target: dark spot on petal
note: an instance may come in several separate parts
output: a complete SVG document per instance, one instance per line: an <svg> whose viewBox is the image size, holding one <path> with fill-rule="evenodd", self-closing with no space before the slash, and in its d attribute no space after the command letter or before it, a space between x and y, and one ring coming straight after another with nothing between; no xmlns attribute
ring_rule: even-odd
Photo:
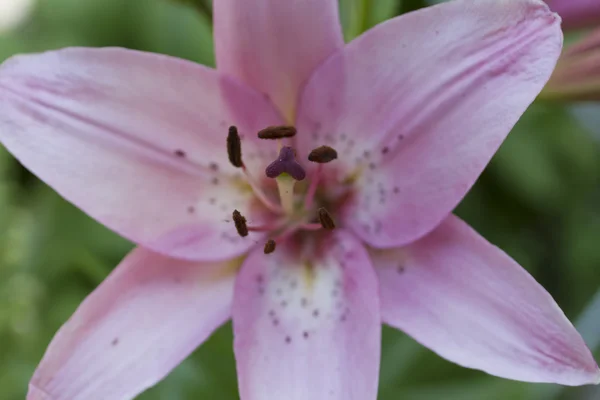
<svg viewBox="0 0 600 400"><path fill-rule="evenodd" d="M389 151L389 147L386 146L381 150L382 154L387 154Z"/></svg>
<svg viewBox="0 0 600 400"><path fill-rule="evenodd" d="M308 300L306 298L302 298L301 301L301 305L304 309L308 304Z"/></svg>
<svg viewBox="0 0 600 400"><path fill-rule="evenodd" d="M293 289L297 288L298 284L297 280L292 280L290 283L290 288Z"/></svg>
<svg viewBox="0 0 600 400"><path fill-rule="evenodd" d="M211 183L214 185L218 185L219 183L219 179L217 177L213 177L215 178L212 178Z"/></svg>
<svg viewBox="0 0 600 400"><path fill-rule="evenodd" d="M187 209L188 213L193 214L195 211L195 207L193 206L189 206Z"/></svg>
<svg viewBox="0 0 600 400"><path fill-rule="evenodd" d="M274 317L276 313L275 312L275 311L271 309L268 314L269 316Z"/></svg>
<svg viewBox="0 0 600 400"><path fill-rule="evenodd" d="M116 337L111 341L111 345L114 346L115 346L119 343L119 339L120 338Z"/></svg>
<svg viewBox="0 0 600 400"><path fill-rule="evenodd" d="M398 140L403 140L404 139L404 135L402 134L401 134L397 136Z"/></svg>
<svg viewBox="0 0 600 400"><path fill-rule="evenodd" d="M290 336L286 336L285 341L287 344L290 344L292 340Z"/></svg>
<svg viewBox="0 0 600 400"><path fill-rule="evenodd" d="M260 283L264 282L264 276L261 274L257 274L256 276L256 280L259 284Z"/></svg>
<svg viewBox="0 0 600 400"><path fill-rule="evenodd" d="M212 206L213 205L216 203L216 199L214 198L209 198L209 202Z"/></svg>
<svg viewBox="0 0 600 400"><path fill-rule="evenodd" d="M182 150L180 149L176 149L174 152L175 156L180 157L178 158L182 158L186 157L186 153Z"/></svg>
<svg viewBox="0 0 600 400"><path fill-rule="evenodd" d="M372 162L368 164L369 168L369 169L374 170L376 168L376 164Z"/></svg>
<svg viewBox="0 0 600 400"><path fill-rule="evenodd" d="M318 309L314 309L312 314L315 318L319 316L320 313Z"/></svg>
<svg viewBox="0 0 600 400"><path fill-rule="evenodd" d="M274 326L278 326L279 324L279 320L278 318L274 318L273 320L273 324Z"/></svg>
<svg viewBox="0 0 600 400"><path fill-rule="evenodd" d="M209 164L210 171L211 170L216 172L219 169L218 164L217 164L213 162Z"/></svg>
<svg viewBox="0 0 600 400"><path fill-rule="evenodd" d="M399 265L396 270L398 274L401 274L405 272L405 267L403 265Z"/></svg>
<svg viewBox="0 0 600 400"><path fill-rule="evenodd" d="M308 331L304 331L303 333L303 337L306 339L308 339L309 336L309 332Z"/></svg>
<svg viewBox="0 0 600 400"><path fill-rule="evenodd" d="M396 194L398 194L400 191L399 186L398 188L397 186L393 188L393 192Z"/></svg>
<svg viewBox="0 0 600 400"><path fill-rule="evenodd" d="M283 308L287 307L288 303L287 301L283 300L283 302L282 300L280 304Z"/></svg>

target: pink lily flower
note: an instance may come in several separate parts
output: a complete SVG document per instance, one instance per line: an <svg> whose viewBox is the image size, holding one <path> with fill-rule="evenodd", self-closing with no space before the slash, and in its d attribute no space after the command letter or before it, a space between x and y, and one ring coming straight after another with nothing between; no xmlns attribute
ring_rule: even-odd
<svg viewBox="0 0 600 400"><path fill-rule="evenodd" d="M600 23L600 1L596 0L546 0L552 10L559 14L563 21L563 29L578 29L596 26Z"/></svg>
<svg viewBox="0 0 600 400"><path fill-rule="evenodd" d="M548 293L519 265L451 213L550 76L561 51L560 19L540 0L458 0L405 15L383 23L347 45L343 44L336 0L220 0L213 3L217 70L164 56L121 49L69 49L13 58L0 67L0 140L19 161L82 210L139 245L82 304L54 338L30 382L28 400L129 399L158 382L229 318L233 319L239 388L242 400L317 399L374 400L377 395L381 322L397 327L448 360L504 378L575 385L600 382L600 371L585 343ZM294 137L276 140L260 140L256 134L268 126L295 125L269 131Z"/></svg>

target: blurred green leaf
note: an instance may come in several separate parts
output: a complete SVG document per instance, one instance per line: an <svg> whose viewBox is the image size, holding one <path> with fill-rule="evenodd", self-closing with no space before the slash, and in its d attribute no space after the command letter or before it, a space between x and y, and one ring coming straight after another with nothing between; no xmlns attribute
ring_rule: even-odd
<svg viewBox="0 0 600 400"><path fill-rule="evenodd" d="M404 0L378 0L374 3L369 0L340 0L340 17L344 32L344 39L348 42L367 30L380 23L395 16L400 12L402 4Z"/></svg>
<svg viewBox="0 0 600 400"><path fill-rule="evenodd" d="M600 175L597 145L586 130L564 109L553 105L541 104L534 104L523 116L489 166L500 183L516 197L526 202L532 207L548 213L556 212L563 207L568 207L571 201L579 196L587 195Z"/></svg>

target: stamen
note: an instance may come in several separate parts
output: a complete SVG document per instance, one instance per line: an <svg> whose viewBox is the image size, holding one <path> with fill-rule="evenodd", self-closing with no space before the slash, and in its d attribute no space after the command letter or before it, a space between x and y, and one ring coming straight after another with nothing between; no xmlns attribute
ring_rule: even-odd
<svg viewBox="0 0 600 400"><path fill-rule="evenodd" d="M284 173L286 173L296 180L300 181L306 178L306 173L304 169L295 159L295 154L294 149L288 146L284 146L280 151L278 159L271 163L265 170L267 177L271 178L275 178Z"/></svg>
<svg viewBox="0 0 600 400"><path fill-rule="evenodd" d="M276 243L274 240L270 239L265 243L264 250L264 254L269 254L274 252L276 248Z"/></svg>
<svg viewBox="0 0 600 400"><path fill-rule="evenodd" d="M301 230L312 231L317 231L324 228L323 227L320 223L306 223L299 225L299 227L297 227Z"/></svg>
<svg viewBox="0 0 600 400"><path fill-rule="evenodd" d="M236 126L230 126L229 128L227 140L227 149L229 160L234 167L239 168L244 166L242 159L241 140Z"/></svg>
<svg viewBox="0 0 600 400"><path fill-rule="evenodd" d="M289 138L295 136L297 132L296 128L292 126L272 126L264 129L258 132L258 137L261 139L273 139L271 140L278 139Z"/></svg>
<svg viewBox="0 0 600 400"><path fill-rule="evenodd" d="M314 172L305 198L304 207L308 211L312 205L316 192L322 172L322 168L323 168L322 164L318 164L317 168Z"/></svg>
<svg viewBox="0 0 600 400"><path fill-rule="evenodd" d="M256 197L270 210L275 213L281 213L281 207L270 200L260 187L259 183L255 180L246 167L245 166L242 168L245 175L246 175L247 181Z"/></svg>
<svg viewBox="0 0 600 400"><path fill-rule="evenodd" d="M325 208L322 207L318 209L318 215L319 221L324 229L331 230L335 229L335 223L332 217L329 213Z"/></svg>
<svg viewBox="0 0 600 400"><path fill-rule="evenodd" d="M235 210L234 210L232 215L236 230L241 237L245 237L248 236L248 228L246 223L246 219L237 209Z"/></svg>
<svg viewBox="0 0 600 400"><path fill-rule="evenodd" d="M308 157L308 161L319 163L327 163L337 159L338 155L336 150L328 146L321 146L311 151Z"/></svg>

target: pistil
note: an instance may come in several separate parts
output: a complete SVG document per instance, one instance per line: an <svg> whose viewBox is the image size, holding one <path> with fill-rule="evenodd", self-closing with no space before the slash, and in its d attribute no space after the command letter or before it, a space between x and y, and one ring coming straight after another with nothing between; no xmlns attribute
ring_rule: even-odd
<svg viewBox="0 0 600 400"><path fill-rule="evenodd" d="M302 166L295 160L295 152L290 146L284 146L280 151L278 158L267 167L265 171L267 177L275 179L279 190L281 205L285 213L289 215L293 214L294 210L294 187L296 182L305 179L306 173Z"/></svg>
<svg viewBox="0 0 600 400"><path fill-rule="evenodd" d="M287 174L285 173L276 178L276 182L277 184L280 197L281 205L285 213L289 215L293 214L294 210L294 187L296 182L297 181Z"/></svg>

